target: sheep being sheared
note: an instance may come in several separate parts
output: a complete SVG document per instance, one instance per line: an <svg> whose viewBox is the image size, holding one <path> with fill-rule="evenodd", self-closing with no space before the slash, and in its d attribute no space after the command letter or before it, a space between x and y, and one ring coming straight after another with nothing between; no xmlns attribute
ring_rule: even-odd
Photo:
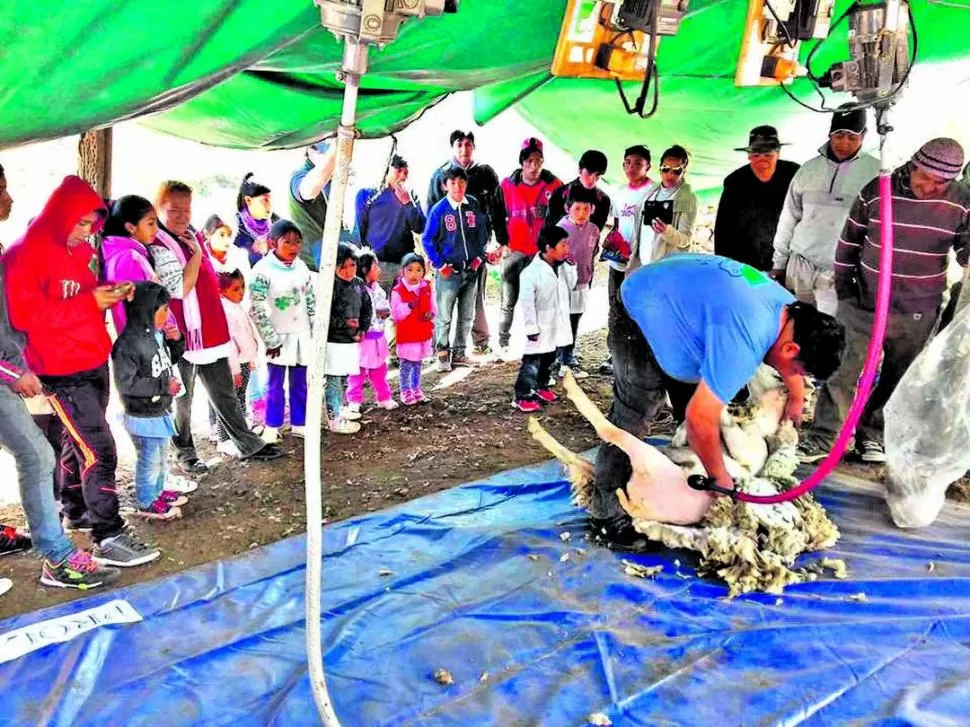
<svg viewBox="0 0 970 727"><path fill-rule="evenodd" d="M755 590L778 592L786 585L814 578L819 571L790 568L799 554L833 546L840 534L810 494L792 502L769 505L743 503L691 489L686 480L692 474L706 474L696 454L688 447L683 424L668 447L661 450L610 423L568 373L563 379L566 395L590 422L601 439L624 450L634 468L628 483L618 483L616 495L637 531L670 547L685 547L701 553L700 572L716 574L728 583L731 596ZM770 495L790 488L795 482L797 434L791 422L782 423L787 394L781 386L765 385L766 377L761 373L751 389L758 394L746 404L726 406L721 421L726 468L744 492ZM573 487L574 501L586 508L592 492L594 472L592 464L561 445L534 418L529 421L530 433L567 467Z"/></svg>

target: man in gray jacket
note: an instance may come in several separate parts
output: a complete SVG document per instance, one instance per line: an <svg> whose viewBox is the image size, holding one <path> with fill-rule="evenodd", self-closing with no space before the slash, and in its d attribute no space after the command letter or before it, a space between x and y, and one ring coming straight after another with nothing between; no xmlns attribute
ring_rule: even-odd
<svg viewBox="0 0 970 727"><path fill-rule="evenodd" d="M802 166L795 175L790 185L774 239L774 253L771 277L791 290L799 300L815 306L821 311L834 316L838 303L834 285L834 260L836 243L851 206L859 192L879 171L879 160L861 150L866 131L866 113L864 109L850 110L847 104L833 115L828 143L819 150L819 155Z"/></svg>

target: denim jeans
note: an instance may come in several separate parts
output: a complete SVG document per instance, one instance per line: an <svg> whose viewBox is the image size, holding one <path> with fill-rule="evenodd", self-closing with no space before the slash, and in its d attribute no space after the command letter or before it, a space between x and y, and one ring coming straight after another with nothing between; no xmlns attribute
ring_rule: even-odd
<svg viewBox="0 0 970 727"><path fill-rule="evenodd" d="M18 483L22 502L35 548L52 562L59 563L76 549L63 530L59 518L59 512L54 496L54 453L51 446L26 410L23 400L6 386L0 385L0 445L14 457L18 473Z"/></svg>
<svg viewBox="0 0 970 727"><path fill-rule="evenodd" d="M135 490L138 506L142 508L148 508L160 495L164 488L167 471L166 452L169 438L146 437L130 435L137 454L135 472Z"/></svg>
<svg viewBox="0 0 970 727"><path fill-rule="evenodd" d="M513 251L509 253L502 266L501 277L502 277L501 314L499 328L499 346L509 346L510 332L514 315L514 310L518 300L520 287L520 277L523 270L532 261L532 256Z"/></svg>
<svg viewBox="0 0 970 727"><path fill-rule="evenodd" d="M554 365L557 359L557 350L537 354L527 354L523 355L519 372L514 384L514 396L517 401L528 401L536 399L536 390L548 388Z"/></svg>
<svg viewBox="0 0 970 727"><path fill-rule="evenodd" d="M437 352L450 351L456 356L463 356L466 352L468 337L474 321L478 278L477 271L455 271L446 278L440 272L436 273L436 299L438 314L435 323L435 348ZM458 316L454 344L450 343L452 319L457 305Z"/></svg>
<svg viewBox="0 0 970 727"><path fill-rule="evenodd" d="M326 383L325 388L325 403L328 416L331 420L339 418L340 412L344 405L347 376L327 375L325 379Z"/></svg>

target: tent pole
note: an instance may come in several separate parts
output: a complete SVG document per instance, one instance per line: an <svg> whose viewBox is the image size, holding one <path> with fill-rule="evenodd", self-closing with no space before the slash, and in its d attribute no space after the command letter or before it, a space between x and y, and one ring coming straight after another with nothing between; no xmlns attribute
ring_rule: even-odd
<svg viewBox="0 0 970 727"><path fill-rule="evenodd" d="M344 103L337 140L336 163L325 223L319 271L315 285L317 305L313 326L314 354L310 368L304 463L307 522L306 609L306 645L312 693L322 721L328 727L337 727L339 722L334 712L325 681L322 635L321 595L323 570L322 429L326 421L323 407L326 353L337 253L355 136L356 109L360 77L366 70L368 46L352 38L345 38L343 61L338 79L345 81Z"/></svg>

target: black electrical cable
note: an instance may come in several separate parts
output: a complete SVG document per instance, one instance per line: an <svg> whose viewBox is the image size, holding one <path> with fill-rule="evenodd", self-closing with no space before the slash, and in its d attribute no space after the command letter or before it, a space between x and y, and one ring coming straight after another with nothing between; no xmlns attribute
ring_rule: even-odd
<svg viewBox="0 0 970 727"><path fill-rule="evenodd" d="M654 0L651 8L652 16L652 28L649 42L646 71L641 91L635 103L631 105L628 100L619 79L614 79L622 102L628 114L637 115L644 119L650 118L657 110L659 103L659 82L656 64L656 55L658 38L660 11L659 4L661 0ZM644 114L644 107L651 84L653 80L653 98L650 110Z"/></svg>
<svg viewBox="0 0 970 727"><path fill-rule="evenodd" d="M790 48L794 50L797 42L791 36L787 27L774 9L769 0L764 0L764 4L774 18L780 29L783 31L786 41Z"/></svg>

